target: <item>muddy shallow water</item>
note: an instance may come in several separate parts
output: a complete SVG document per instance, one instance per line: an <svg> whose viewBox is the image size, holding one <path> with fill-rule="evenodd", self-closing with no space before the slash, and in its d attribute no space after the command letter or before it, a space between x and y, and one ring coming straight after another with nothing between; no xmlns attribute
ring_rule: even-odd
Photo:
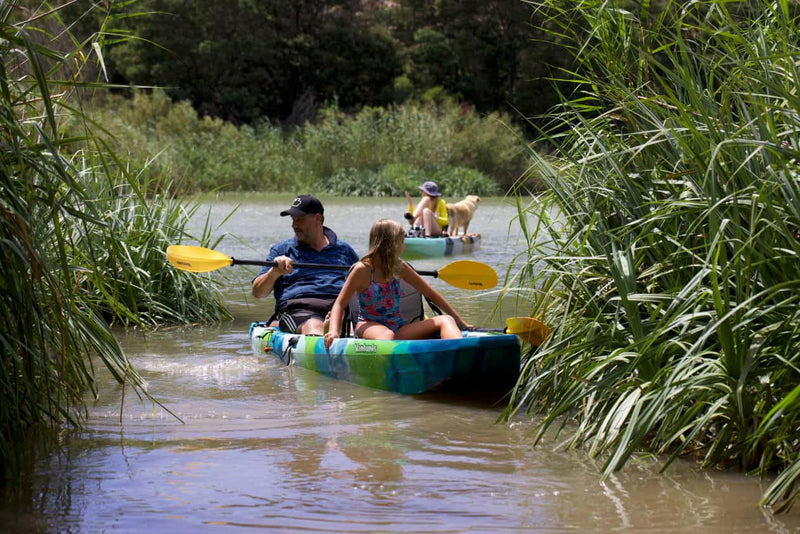
<svg viewBox="0 0 800 534"><path fill-rule="evenodd" d="M266 318L274 303L269 299L254 301L245 290L256 268L232 267L225 274L226 294L236 318L232 322L209 327L173 329L147 336L134 332L118 332L128 356L148 381L149 390L184 422L126 390L122 406L123 390L101 371L100 399L90 405L91 416L84 432L64 434L62 450L38 457L18 489L2 489L0 532L182 532L186 531L443 532L784 532L800 532L800 510L775 518L756 505L764 488L758 479L735 473L702 470L689 462L677 462L664 474L658 473L659 459L642 457L605 482L599 476L600 465L581 451L562 451L551 440L532 449L530 432L536 422L522 415L509 423L495 423L502 407L491 398L442 395L401 396L336 381L250 351L246 331L251 320ZM247 197L234 199L244 203L222 229L240 237L244 243L228 238L217 249L239 258L262 259L270 243L289 235L288 221L277 216L291 198ZM511 259L522 250L512 223L515 210L498 199L482 201L472 225L483 235L482 246L469 257L492 265L502 278ZM402 215L402 200L326 199L327 223L363 254L369 225L376 217ZM524 305L507 299L498 313L491 315L497 294L466 294L437 280L433 282L475 325L500 326L505 315L524 314ZM211 216L217 220L232 207L231 198L215 205ZM421 261L419 268L439 268L451 259Z"/></svg>

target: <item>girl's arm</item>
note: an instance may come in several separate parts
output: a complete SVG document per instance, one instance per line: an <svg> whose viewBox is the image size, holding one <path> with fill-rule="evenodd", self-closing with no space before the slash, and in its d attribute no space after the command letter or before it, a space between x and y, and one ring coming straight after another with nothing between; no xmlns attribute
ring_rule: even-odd
<svg viewBox="0 0 800 534"><path fill-rule="evenodd" d="M342 323L345 310L354 294L362 292L367 288L370 278L369 274L370 270L368 266L361 262L357 262L353 267L337 297L331 310L328 332L324 333L324 343L326 350L329 350L334 339L338 338Z"/></svg>
<svg viewBox="0 0 800 534"><path fill-rule="evenodd" d="M409 213L413 215L414 210L413 206L413 202L411 197L408 191L406 191L405 194L408 204L408 213Z"/></svg>
<svg viewBox="0 0 800 534"><path fill-rule="evenodd" d="M424 296L446 313L454 318L459 327L463 329L471 329L472 325L468 324L448 301L437 291L431 286L412 268L406 262L402 262L400 277L413 286Z"/></svg>

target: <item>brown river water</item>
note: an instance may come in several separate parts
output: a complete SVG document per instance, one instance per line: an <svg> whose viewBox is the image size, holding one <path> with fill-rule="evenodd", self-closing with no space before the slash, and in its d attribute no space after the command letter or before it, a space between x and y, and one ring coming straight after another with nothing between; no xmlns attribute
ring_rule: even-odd
<svg viewBox="0 0 800 534"><path fill-rule="evenodd" d="M601 465L581 451L565 451L553 439L531 448L535 419L520 415L509 423L496 423L502 407L494 398L439 395L406 396L373 390L337 381L250 351L247 334L249 323L270 314L274 301L252 299L246 290L257 268L235 266L214 274L222 280L235 320L217 326L173 329L146 336L138 332L117 332L130 359L147 380L149 391L182 420L124 390L99 368L100 398L90 404L90 418L83 432L65 432L60 450L36 456L18 488L0 488L0 532L400 532L668 532L673 533L800 532L800 509L775 517L756 504L765 486L758 478L737 473L703 470L690 462L678 462L659 474L660 459L643 456L606 481L599 476ZM291 200L291 196L226 196L210 204L211 219L217 225L236 204L239 210L216 233L230 233L216 249L240 259L263 259L270 244L290 235L289 221L277 215ZM482 247L465 257L490 264L502 279L511 260L522 251L514 206L501 199L483 199L470 229L482 233ZM375 219L388 216L402 221L403 199L325 199L326 223L361 254L365 251L369 226ZM504 316L525 315L525 305L508 296L493 316L497 293L471 294L436 280L431 281L475 326L502 327ZM453 258L412 262L419 269L437 269Z"/></svg>

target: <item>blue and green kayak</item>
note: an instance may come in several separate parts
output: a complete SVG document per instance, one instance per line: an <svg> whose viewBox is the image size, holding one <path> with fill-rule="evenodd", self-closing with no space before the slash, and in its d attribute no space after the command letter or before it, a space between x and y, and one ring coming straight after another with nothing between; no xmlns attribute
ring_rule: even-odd
<svg viewBox="0 0 800 534"><path fill-rule="evenodd" d="M253 350L259 354L270 353L288 365L295 365L318 372L327 376L378 389L405 394L419 394L439 389L464 393L491 390L508 390L516 383L520 370L520 343L515 335L494 332L464 331L461 339L398 340L394 341L341 338L334 341L330 351L326 351L322 336L307 336L282 332L279 328L261 323L253 323L250 328L250 337Z"/></svg>
<svg viewBox="0 0 800 534"><path fill-rule="evenodd" d="M481 238L480 234L471 234L463 236L441 237L405 237L404 242L404 250L401 256L405 259L409 259L429 257L441 257L470 252L479 247Z"/></svg>

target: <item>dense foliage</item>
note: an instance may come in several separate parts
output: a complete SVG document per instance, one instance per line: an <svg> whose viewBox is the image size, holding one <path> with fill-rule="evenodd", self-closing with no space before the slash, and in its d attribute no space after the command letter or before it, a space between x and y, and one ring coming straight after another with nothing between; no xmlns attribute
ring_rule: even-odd
<svg viewBox="0 0 800 534"><path fill-rule="evenodd" d="M413 100L435 101L445 94L468 103L482 113L507 112L515 119L539 114L557 101L546 78L550 65L558 65L569 56L554 54L550 41L535 39L539 33L530 23L537 16L520 0L409 0L358 2L347 0L272 0L220 2L216 0L140 0L110 3L116 12L125 16L115 23L115 33L134 37L112 48L105 64L114 83L166 87L172 100L188 100L201 116L207 115L237 124L256 122L264 118L283 125L296 125L314 117L318 108L333 104L348 112L367 106L383 106Z"/></svg>
<svg viewBox="0 0 800 534"><path fill-rule="evenodd" d="M530 161L520 131L507 125L507 117L497 113L482 117L470 109L450 103L422 105L409 104L388 109L367 107L355 114L346 114L333 107L322 110L317 121L289 130L268 123L238 126L208 117L200 117L187 100L174 105L162 91L139 92L131 99L111 98L91 115L113 134L108 140L117 150L156 158L150 165L169 174L180 191L207 191L220 188L230 191L281 191L293 193L300 190L342 195L365 196L403 196L405 190L414 189L421 180L434 179L448 196L472 194L486 196L506 191L525 171Z"/></svg>
<svg viewBox="0 0 800 534"><path fill-rule="evenodd" d="M512 409L543 413L540 438L551 428L565 434L568 445L582 445L604 458L607 476L643 449L670 455L666 465L681 454L701 459L705 466L733 467L763 475L769 483L763 503L786 510L800 493L800 173L800 97L800 51L797 4L786 1L668 3L658 12L609 9L607 2L585 0L578 2L545 1L538 7L564 23L561 35L569 35L578 68L571 74L580 96L566 101L553 119L552 142L560 148L551 158L538 157L537 170L551 191L519 212L531 242L518 283L523 288L538 286L534 305L554 330L550 341L528 357Z"/></svg>
<svg viewBox="0 0 800 534"><path fill-rule="evenodd" d="M227 314L210 281L183 275L165 264L165 246L187 238L184 228L196 204L184 207L159 179L149 177L147 167L120 160L100 144L80 112L73 107L75 92L90 84L80 81L85 66L102 48L104 33L98 32L85 42L58 40L70 34L59 22L58 11L43 3L40 11L28 11L13 1L0 4L0 254L0 314L0 477L17 471L21 452L26 449L26 438L31 432L57 428L64 422L79 424L85 415L84 402L95 390L93 365L99 360L121 384L130 384L141 394L147 394L144 382L130 364L110 329L111 323L149 327L166 322L220 319ZM61 127L66 117L84 126L82 138L66 136ZM40 43L60 45L71 42L74 47L56 49ZM44 437L54 437L52 432L39 432Z"/></svg>

